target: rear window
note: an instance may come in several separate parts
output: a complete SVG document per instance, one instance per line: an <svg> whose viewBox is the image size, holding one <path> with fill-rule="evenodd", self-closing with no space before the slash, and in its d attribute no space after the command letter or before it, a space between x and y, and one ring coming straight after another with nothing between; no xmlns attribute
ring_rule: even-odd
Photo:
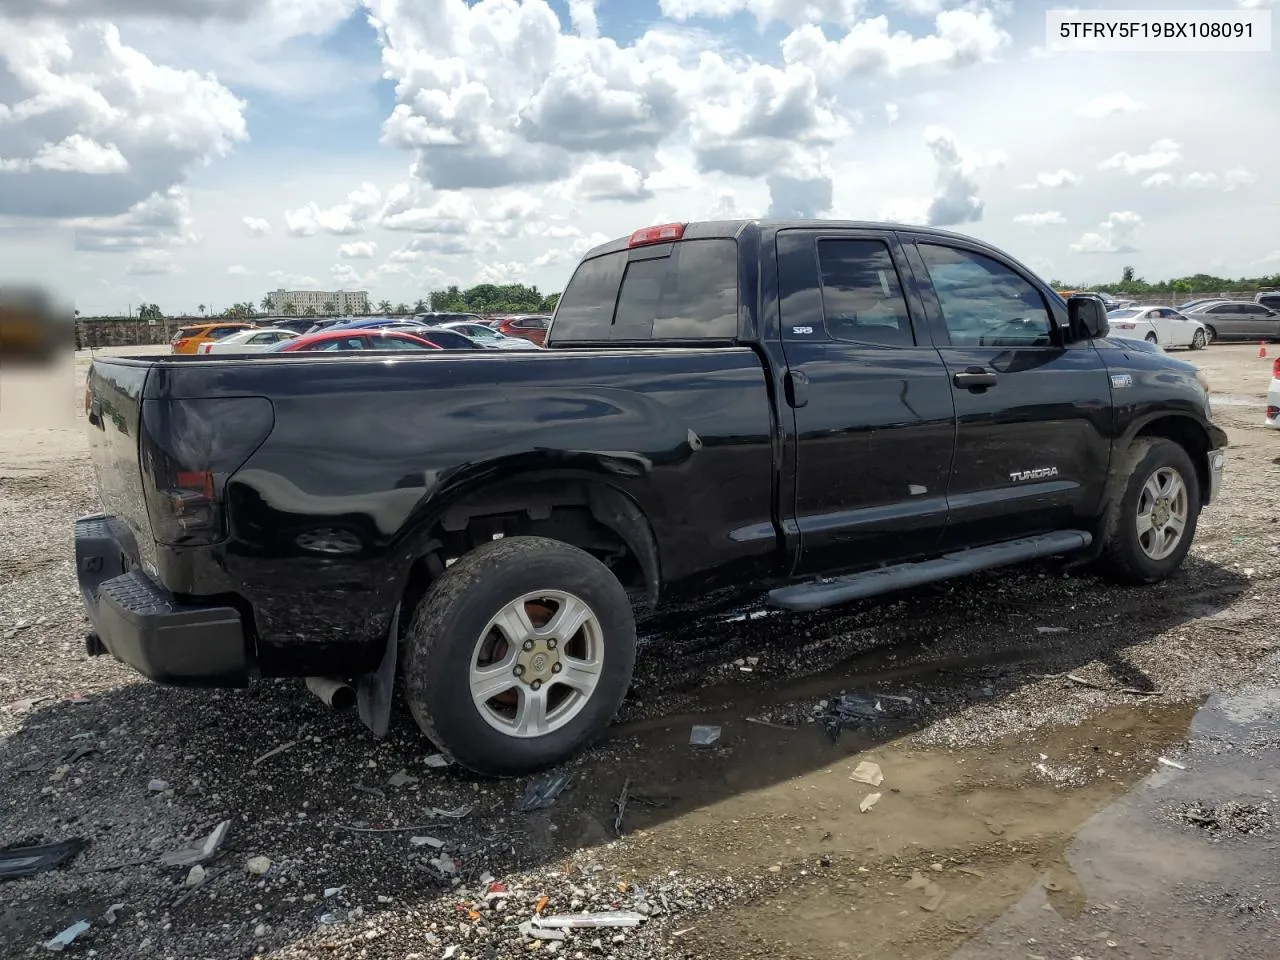
<svg viewBox="0 0 1280 960"><path fill-rule="evenodd" d="M210 330L208 334L208 339L219 340L231 335L243 332L247 328L239 327L222 327Z"/></svg>
<svg viewBox="0 0 1280 960"><path fill-rule="evenodd" d="M175 335L175 339L182 339L194 337L200 331L204 329L203 327L184 327L179 329Z"/></svg>
<svg viewBox="0 0 1280 960"><path fill-rule="evenodd" d="M554 342L734 339L738 331L737 243L731 239L698 239L657 246L618 251L588 260L579 266L558 304L553 335Z"/></svg>

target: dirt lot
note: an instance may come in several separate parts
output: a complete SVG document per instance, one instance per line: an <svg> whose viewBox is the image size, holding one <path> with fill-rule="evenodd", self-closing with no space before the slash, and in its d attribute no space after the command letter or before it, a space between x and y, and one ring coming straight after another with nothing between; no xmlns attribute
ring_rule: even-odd
<svg viewBox="0 0 1280 960"><path fill-rule="evenodd" d="M521 812L525 782L490 783L425 763L431 749L401 709L385 742L374 742L353 715L330 712L296 682L260 683L245 691L183 691L152 686L113 661L88 658L69 545L71 519L97 507L80 428L15 424L10 392L0 444L0 845L84 838L89 845L66 866L38 877L0 882L0 956L45 956L40 944L81 918L91 924L66 953L106 958L173 957L505 958L518 956L780 958L1269 958L1280 956L1280 870L1274 823L1280 781L1280 674L1276 582L1280 569L1280 433L1260 427L1270 365L1253 347L1220 346L1189 356L1209 373L1232 441L1224 499L1203 516L1193 556L1175 581L1151 590L1121 590L1045 565L988 575L821 615L792 616L740 609L672 615L648 627L636 685L610 738L566 770L573 779L549 808ZM619 908L647 916L638 927L573 931L564 942L529 940L517 929L546 897L544 915ZM227 837L202 872L156 862L162 854L198 843L224 819ZM837 703L880 703L879 719L832 737L823 721ZM722 726L714 747L689 746L692 723ZM880 764L879 787L850 779L861 760ZM628 797L618 837L616 801L626 785Z"/></svg>

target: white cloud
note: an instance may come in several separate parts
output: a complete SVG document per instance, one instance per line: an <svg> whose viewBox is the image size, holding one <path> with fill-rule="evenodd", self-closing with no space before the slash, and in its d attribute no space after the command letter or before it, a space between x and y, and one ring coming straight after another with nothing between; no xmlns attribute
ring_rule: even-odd
<svg viewBox="0 0 1280 960"><path fill-rule="evenodd" d="M1060 211L1046 211L1013 216L1013 223L1033 227L1065 224L1066 220Z"/></svg>
<svg viewBox="0 0 1280 960"><path fill-rule="evenodd" d="M323 210L313 201L303 207L283 213L287 233L297 237L311 237L322 231L333 235L346 236L361 233L382 205L382 196L377 187L367 182L349 194L346 202Z"/></svg>
<svg viewBox="0 0 1280 960"><path fill-rule="evenodd" d="M1060 169L1056 171L1037 174L1033 181L1017 186L1018 190L1034 190L1042 187L1053 189L1076 186L1082 179L1077 175L1065 169Z"/></svg>
<svg viewBox="0 0 1280 960"><path fill-rule="evenodd" d="M1173 176L1168 173L1161 172L1153 174L1142 181L1141 186L1145 188L1161 187L1172 185L1175 181Z"/></svg>
<svg viewBox="0 0 1280 960"><path fill-rule="evenodd" d="M633 202L649 199L654 193L646 184L644 174L633 166L616 160L600 160L586 163L572 179L564 185L563 192L567 199L589 201L616 201Z"/></svg>
<svg viewBox="0 0 1280 960"><path fill-rule="evenodd" d="M943 227L981 221L986 204L979 196L981 170L1004 165L1004 156L998 152L987 157L962 155L949 131L936 125L925 129L924 140L937 166L935 194L931 199L900 198L887 201L882 207L879 218L895 222Z"/></svg>
<svg viewBox="0 0 1280 960"><path fill-rule="evenodd" d="M1118 114L1138 112L1144 107L1126 93L1121 92L1099 96L1079 106L1075 111L1076 115L1086 119L1101 119Z"/></svg>
<svg viewBox="0 0 1280 960"><path fill-rule="evenodd" d="M896 122L900 114L899 106L895 103L886 103L884 109L887 121L890 123Z"/></svg>
<svg viewBox="0 0 1280 960"><path fill-rule="evenodd" d="M135 204L122 214L109 217L87 217L65 221L73 230L75 250L91 252L116 252L187 245L199 240L199 235L194 232L188 196L179 188L173 187L161 194L155 194Z"/></svg>
<svg viewBox="0 0 1280 960"><path fill-rule="evenodd" d="M341 245L338 249L339 256L346 259L371 259L375 257L378 247L375 242L360 241Z"/></svg>
<svg viewBox="0 0 1280 960"><path fill-rule="evenodd" d="M1070 245L1070 250L1075 253L1098 254L1135 253L1134 236L1143 223L1143 218L1135 212L1130 211L1112 212L1100 226L1098 232L1085 233L1078 241Z"/></svg>
<svg viewBox="0 0 1280 960"><path fill-rule="evenodd" d="M1229 192L1244 186L1250 185L1256 182L1257 178L1254 174L1245 169L1239 168L1234 168L1225 172L1223 176L1224 190Z"/></svg>
<svg viewBox="0 0 1280 960"><path fill-rule="evenodd" d="M271 228L270 224L266 219L249 216L244 216L242 220L243 225L251 235L259 237L265 236L270 233Z"/></svg>
<svg viewBox="0 0 1280 960"><path fill-rule="evenodd" d="M228 266L227 271L228 276L250 276L250 271L245 266L238 264Z"/></svg>
<svg viewBox="0 0 1280 960"><path fill-rule="evenodd" d="M700 17L709 18L724 18L739 13L750 14L762 26L774 22L795 26L811 23L830 23L848 25L854 23L864 4L861 0L659 0L659 8L665 17L681 22Z"/></svg>
<svg viewBox="0 0 1280 960"><path fill-rule="evenodd" d="M227 153L247 136L243 103L214 78L156 63L123 42L116 26L100 22L61 22L45 19L22 20L0 17L0 154L7 172L0 193L0 215L110 220L182 183L194 167Z"/></svg>
<svg viewBox="0 0 1280 960"><path fill-rule="evenodd" d="M126 267L125 272L131 275L152 276L170 274L177 271L177 267L173 263L168 251L144 249L139 251Z"/></svg>
<svg viewBox="0 0 1280 960"><path fill-rule="evenodd" d="M1143 180L1140 184L1145 188L1152 188L1178 186L1184 188L1198 189L1218 187L1225 192L1231 192L1255 182L1257 177L1249 171L1241 168L1233 168L1220 175L1213 172L1194 171L1177 178L1166 172L1155 173Z"/></svg>
<svg viewBox="0 0 1280 960"><path fill-rule="evenodd" d="M1123 151L1116 153L1098 165L1098 169L1103 170L1118 169L1129 175L1133 175L1161 169L1177 163L1181 158L1181 149L1179 144L1170 139L1161 139L1152 144L1148 152L1135 155Z"/></svg>

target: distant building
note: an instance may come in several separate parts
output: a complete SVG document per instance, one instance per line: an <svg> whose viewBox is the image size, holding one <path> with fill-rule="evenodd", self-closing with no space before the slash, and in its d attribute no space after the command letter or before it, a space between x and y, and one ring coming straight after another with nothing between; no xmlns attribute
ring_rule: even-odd
<svg viewBox="0 0 1280 960"><path fill-rule="evenodd" d="M312 309L317 314L323 314L327 304L332 304L337 315L359 315L367 312L369 305L369 296L367 291L289 291L281 289L267 293L269 312L275 314L283 314L286 305L292 305L296 314L301 315Z"/></svg>

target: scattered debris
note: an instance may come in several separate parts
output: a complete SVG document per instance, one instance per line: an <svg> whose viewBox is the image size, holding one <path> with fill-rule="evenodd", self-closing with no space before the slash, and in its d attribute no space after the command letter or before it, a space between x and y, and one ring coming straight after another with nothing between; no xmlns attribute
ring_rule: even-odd
<svg viewBox="0 0 1280 960"><path fill-rule="evenodd" d="M789 732L794 732L797 728L793 726L768 721L761 718L753 717L747 717L746 722L778 730Z"/></svg>
<svg viewBox="0 0 1280 960"><path fill-rule="evenodd" d="M218 824L199 847L185 848L164 854L158 859L161 865L167 867L179 867L201 865L212 859L225 839L231 825L231 820L227 819Z"/></svg>
<svg viewBox="0 0 1280 960"><path fill-rule="evenodd" d="M944 896L942 888L935 882L927 878L918 870L914 870L911 878L906 885L907 890L920 890L924 891L925 901L919 905L927 912L935 912L939 907Z"/></svg>
<svg viewBox="0 0 1280 960"><path fill-rule="evenodd" d="M532 781L528 784L519 805L520 811L526 813L550 807L568 786L572 779L569 773L558 773Z"/></svg>
<svg viewBox="0 0 1280 960"><path fill-rule="evenodd" d="M379 799L385 800L386 794L380 789L369 787L361 783L353 784L353 789L360 792L373 796Z"/></svg>
<svg viewBox="0 0 1280 960"><path fill-rule="evenodd" d="M846 693L839 697L829 699L816 711L823 719L825 729L834 742L843 730L859 728L869 723L892 721L901 722L916 716L918 711L912 698L878 694Z"/></svg>
<svg viewBox="0 0 1280 960"><path fill-rule="evenodd" d="M450 762L443 754L438 753L427 756L424 760L424 764L429 768L442 769L450 766Z"/></svg>
<svg viewBox="0 0 1280 960"><path fill-rule="evenodd" d="M873 762L861 761L850 776L851 780L878 787L884 779L880 766Z"/></svg>
<svg viewBox="0 0 1280 960"><path fill-rule="evenodd" d="M44 949L56 952L60 952L70 945L81 935L90 929L91 924L85 920L80 920L62 931L53 938L43 944Z"/></svg>
<svg viewBox="0 0 1280 960"><path fill-rule="evenodd" d="M434 837L433 836L415 836L410 838L411 845L417 847L428 846L434 849L443 849L445 842Z"/></svg>
<svg viewBox="0 0 1280 960"><path fill-rule="evenodd" d="M196 864L190 868L185 881L185 886L190 887L196 887L203 883L206 877L206 872L203 866Z"/></svg>
<svg viewBox="0 0 1280 960"><path fill-rule="evenodd" d="M44 702L55 699L53 696L44 696L42 697L21 699L7 704L4 708L5 711L14 717L23 716L33 711L36 706Z"/></svg>
<svg viewBox="0 0 1280 960"><path fill-rule="evenodd" d="M982 870L967 866L960 866L956 868L957 872L963 873L978 878L984 878L985 874Z"/></svg>
<svg viewBox="0 0 1280 960"><path fill-rule="evenodd" d="M878 792L867 795L860 803L859 808L862 813L867 813L878 803L881 798L882 794Z"/></svg>
<svg viewBox="0 0 1280 960"><path fill-rule="evenodd" d="M1109 688L1086 679L1072 673L1064 674L1068 680L1079 685L1104 692L1109 690Z"/></svg>
<svg viewBox="0 0 1280 960"><path fill-rule="evenodd" d="M247 870L252 874L261 876L265 874L271 869L272 863L268 857L262 856L256 856L249 859L246 864Z"/></svg>
<svg viewBox="0 0 1280 960"><path fill-rule="evenodd" d="M11 847L0 849L0 880L4 880L30 876L56 869L74 858L88 845L88 841L81 838L74 838L58 843L20 847Z"/></svg>
<svg viewBox="0 0 1280 960"><path fill-rule="evenodd" d="M545 928L577 929L588 928L618 928L638 926L647 919L645 915L634 911L607 911L598 913L587 913L539 918L537 922L538 926Z"/></svg>
<svg viewBox="0 0 1280 960"><path fill-rule="evenodd" d="M721 736L722 728L717 725L694 725L691 729L689 744L695 746L710 746L718 742Z"/></svg>
<svg viewBox="0 0 1280 960"><path fill-rule="evenodd" d="M343 886L332 887L324 889L324 898L328 899L340 893L345 889L345 885Z"/></svg>
<svg viewBox="0 0 1280 960"><path fill-rule="evenodd" d="M107 925L113 925L117 922L120 911L124 910L126 905L123 903L114 903L109 906L104 913L103 918Z"/></svg>
<svg viewBox="0 0 1280 960"><path fill-rule="evenodd" d="M454 860L446 853L442 853L440 856L429 861L429 863L446 876L456 874L457 870L457 866Z"/></svg>
<svg viewBox="0 0 1280 960"><path fill-rule="evenodd" d="M1036 632L1043 635L1046 634L1060 634L1069 632L1069 628L1058 626L1036 626Z"/></svg>
<svg viewBox="0 0 1280 960"><path fill-rule="evenodd" d="M1235 802L1228 802L1216 807L1198 801L1184 806L1177 815L1188 823L1209 831L1227 831L1242 834L1259 834L1267 831L1271 824L1271 813L1267 807Z"/></svg>
<svg viewBox="0 0 1280 960"><path fill-rule="evenodd" d="M283 753L297 746L297 741L290 741L274 748L261 755L252 761L252 766L256 767L266 760Z"/></svg>
<svg viewBox="0 0 1280 960"><path fill-rule="evenodd" d="M567 939L567 934L563 929L549 928L536 925L534 921L524 921L519 926L519 932L526 937L533 939L545 941L563 941Z"/></svg>
<svg viewBox="0 0 1280 960"><path fill-rule="evenodd" d="M394 788L399 788L414 785L418 783L418 778L413 776L406 770L400 770L389 779L388 785Z"/></svg>
<svg viewBox="0 0 1280 960"><path fill-rule="evenodd" d="M615 834L620 837L622 836L623 826L629 795L631 781L628 776L625 780L618 797L614 802L615 811L614 826Z"/></svg>
<svg viewBox="0 0 1280 960"><path fill-rule="evenodd" d="M159 779L151 779L148 784L148 791L155 793L160 793L170 791L170 785L167 781Z"/></svg>
<svg viewBox="0 0 1280 960"><path fill-rule="evenodd" d="M1187 769L1185 765L1176 761L1171 760L1162 756L1158 758L1158 764L1175 769L1184 771Z"/></svg>

